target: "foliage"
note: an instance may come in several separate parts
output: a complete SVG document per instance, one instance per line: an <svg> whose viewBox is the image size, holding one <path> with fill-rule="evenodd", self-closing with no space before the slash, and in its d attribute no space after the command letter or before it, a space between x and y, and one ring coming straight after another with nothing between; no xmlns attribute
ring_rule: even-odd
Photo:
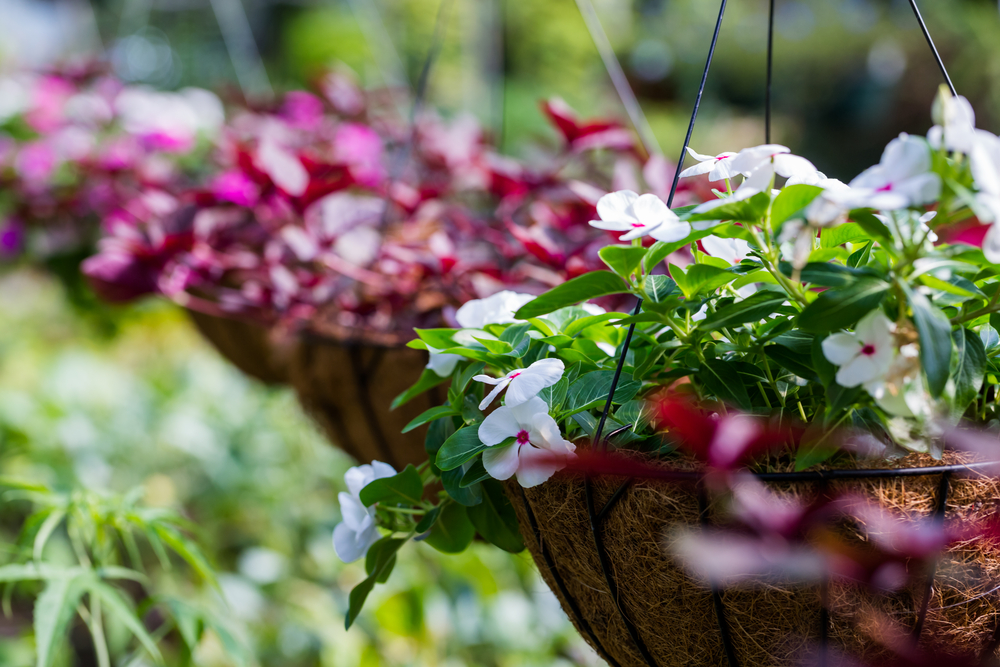
<svg viewBox="0 0 1000 667"><path fill-rule="evenodd" d="M455 357L448 405L430 410L415 421L431 423L423 479L428 489L444 485L434 499L414 503L382 493L372 510L392 540L409 539L437 524L453 504L477 509L500 481L515 478L523 487L544 483L557 469L574 465L575 444L594 441L599 421L612 446L671 461L685 449L710 470L809 468L834 457L851 458L860 437L875 456L890 456L899 447L940 456L943 436L964 416L981 422L998 418L990 393L1000 369L984 341L995 342L990 317L998 311L996 224L984 229L983 247L943 242L956 222L977 214L986 221L998 219L993 193L1000 191L998 138L973 131L971 106L942 89L928 139L902 135L887 148L881 162L847 184L823 177L812 164L780 146L762 146L703 160L683 175L703 173L723 160L743 179L736 190L728 178L716 201L670 211L654 196L625 191L607 195L598 203L599 225L627 232L632 244L605 248L600 255L608 269L572 279L521 306L516 313L494 312L481 330L417 330L432 357ZM594 307L572 305L613 292L627 292L640 300L634 314L595 314ZM504 508L490 507L491 521L474 525L482 539L503 547ZM701 408L654 408L662 397ZM503 406L489 410L500 391L506 391ZM677 249L691 244L687 267ZM486 368L468 382L471 364ZM788 178L785 189L774 190L778 178ZM640 235L663 239L649 245Z"/></svg>
<svg viewBox="0 0 1000 667"><path fill-rule="evenodd" d="M342 631L350 588L365 577L363 565L344 566L335 558L330 531L339 518L336 496L349 460L328 444L306 421L290 392L273 390L251 383L207 349L181 315L160 303L123 310L119 334L113 341L94 336L76 314L67 313L58 288L34 275L14 272L0 282L0 313L6 325L0 335L0 476L40 482L64 494L103 498L112 505L124 496L89 489L144 489L136 504L149 512L177 513L198 525L193 535L216 575L222 597L176 555L166 571L141 534L137 536L145 570L144 584L122 582L126 598L157 600L157 608L136 604L167 665L184 665L187 642L194 641L193 664L232 667L241 652L249 664L301 667L353 667L366 664L439 664L447 660L486 665L596 664L592 653L577 636L528 561L474 545L461 555L443 558L407 551L400 553L392 579L370 595L366 614L348 634ZM31 613L42 585L30 582L9 588L11 612L0 647L0 664L24 667L35 663ZM131 656L152 665L144 650L113 617L104 626L112 662L122 664ZM55 663L61 667L94 658L85 623L76 617L69 648L61 640ZM30 509L25 501L0 503L0 540L13 545ZM76 562L64 528L50 537L44 559L63 568ZM31 550L5 553L4 562Z"/></svg>

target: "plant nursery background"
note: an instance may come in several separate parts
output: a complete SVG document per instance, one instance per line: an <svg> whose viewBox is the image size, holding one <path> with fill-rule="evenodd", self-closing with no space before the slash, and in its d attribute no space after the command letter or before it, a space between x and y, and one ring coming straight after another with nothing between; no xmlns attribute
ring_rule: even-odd
<svg viewBox="0 0 1000 667"><path fill-rule="evenodd" d="M59 513L89 517L93 531L119 520L133 521L138 530L183 537L168 545L182 557L151 572L158 603L170 607L180 633L191 631L191 646L153 635L166 664L304 667L604 665L577 634L526 554L511 555L478 543L459 557L443 557L428 549L405 549L389 583L377 589L354 627L343 630L350 589L366 577L363 562L346 565L337 558L331 540L344 473L355 461L328 444L288 390L265 387L237 371L202 341L183 310L157 299L116 308L98 303L75 277L0 257L0 475L5 493L0 504L0 563L15 560L26 548L17 535ZM258 100L310 85L326 69L347 66L366 87L417 86L430 47L442 49L428 77L427 101L447 117L471 112L508 153L530 161L534 151L558 141L538 103L558 95L585 117L627 118L574 1L566 0L0 0L0 71L99 58L123 80L169 90L195 86ZM831 176L847 179L878 160L883 146L900 131L926 132L928 104L941 80L907 0L776 0L773 140L807 156ZM702 0L594 0L612 45L666 155L675 161L698 85L718 5ZM762 143L768 0L731 0L692 144L705 154ZM978 127L1000 130L1000 8L995 0L938 0L922 8L956 86L976 107ZM38 636L39 586L17 584L0 589L0 666L35 665L40 645L52 641L52 665L97 665L86 626L67 628L68 642ZM152 664L126 626L105 628L116 665ZM44 558L55 566L77 563L73 533L53 523ZM159 509L184 518L183 533L160 523ZM439 35L434 31L441 4L450 5Z"/></svg>

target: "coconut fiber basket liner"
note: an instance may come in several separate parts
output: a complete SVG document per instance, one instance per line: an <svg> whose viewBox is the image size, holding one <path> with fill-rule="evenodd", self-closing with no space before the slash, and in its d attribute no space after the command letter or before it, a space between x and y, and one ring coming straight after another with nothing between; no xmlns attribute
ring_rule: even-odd
<svg viewBox="0 0 1000 667"><path fill-rule="evenodd" d="M389 408L393 399L417 381L426 363L426 352L405 347L403 340L387 334L364 334L343 328L324 326L323 333L303 332L289 342L277 343L265 327L243 321L191 312L191 317L201 334L231 363L248 375L269 384L291 384L307 413L315 420L331 442L361 462L380 460L400 469L409 463L418 464L426 459L423 428L407 434L400 433L404 426L423 411L440 403L441 396L434 389L392 412Z"/></svg>
<svg viewBox="0 0 1000 667"><path fill-rule="evenodd" d="M434 388L395 410L389 410L393 399L418 380L427 362L427 352L405 347L405 339L391 334L362 332L327 324L321 330L302 333L289 362L289 380L306 411L314 418L332 442L360 461L380 460L400 469L409 464L417 465L427 459L423 428L405 434L401 432L407 423L424 411L443 402L443 395Z"/></svg>
<svg viewBox="0 0 1000 667"><path fill-rule="evenodd" d="M917 585L892 595L875 596L854 586L832 582L823 587L763 585L715 591L689 578L670 557L665 546L673 528L711 524L715 515L699 485L699 472L677 472L678 482L634 482L608 477L586 479L559 474L544 484L527 490L510 481L505 487L518 515L522 536L543 577L580 633L612 667L719 667L793 665L809 651L824 647L866 658L878 658L885 650L873 637L877 617L888 618L925 646L985 655L997 652L1000 597L1000 551L979 542L956 545ZM941 515L945 521L964 521L993 515L1000 500L1000 481L993 476L1000 466L987 463L961 463L958 455L949 453L941 463L916 453L896 462L895 468L764 474L759 476L778 494L813 494L824 488L860 493L887 508L911 517ZM591 522L585 488L591 485L595 520Z"/></svg>
<svg viewBox="0 0 1000 667"><path fill-rule="evenodd" d="M283 384L288 382L288 365L294 343L276 344L266 327L240 320L215 316L193 311L188 311L197 329L216 349L225 358L244 373L267 384Z"/></svg>

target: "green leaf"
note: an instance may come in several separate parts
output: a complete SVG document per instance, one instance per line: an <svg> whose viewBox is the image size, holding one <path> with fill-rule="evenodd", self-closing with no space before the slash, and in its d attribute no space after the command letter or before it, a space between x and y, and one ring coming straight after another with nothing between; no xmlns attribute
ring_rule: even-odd
<svg viewBox="0 0 1000 667"><path fill-rule="evenodd" d="M466 488L490 478L489 474L485 469L482 458L475 458L464 473L459 485L462 488Z"/></svg>
<svg viewBox="0 0 1000 667"><path fill-rule="evenodd" d="M459 467L488 447L480 441L478 434L478 425L464 426L457 431L443 443L436 456L436 465L443 471L449 471Z"/></svg>
<svg viewBox="0 0 1000 667"><path fill-rule="evenodd" d="M365 564L366 572L369 576L376 575L376 583L386 583L394 565L397 552L406 541L406 539L387 536L379 540L369 548L365 558Z"/></svg>
<svg viewBox="0 0 1000 667"><path fill-rule="evenodd" d="M828 262L809 262L800 272L800 280L810 284L828 287L843 287L867 278L878 278L879 274L874 270L866 268L859 269ZM787 262L781 262L778 267L785 276L793 276L793 266Z"/></svg>
<svg viewBox="0 0 1000 667"><path fill-rule="evenodd" d="M771 224L775 229L806 207L818 196L824 191L822 187L803 184L793 184L782 189L775 198L771 210Z"/></svg>
<svg viewBox="0 0 1000 667"><path fill-rule="evenodd" d="M615 372L608 370L606 371L594 371L583 374L570 386L566 403L566 411L570 414L595 407L602 406L608 397ZM613 403L621 404L632 399L641 387L641 383L634 381L630 375L623 373L616 388Z"/></svg>
<svg viewBox="0 0 1000 667"><path fill-rule="evenodd" d="M364 487L359 495L361 501L367 508L379 502L394 505L416 505L420 503L423 493L423 484L420 475L411 463L403 471L393 476L374 480Z"/></svg>
<svg viewBox="0 0 1000 667"><path fill-rule="evenodd" d="M979 335L986 351L990 352L1000 344L1000 335L994 327L989 324L985 324L980 329Z"/></svg>
<svg viewBox="0 0 1000 667"><path fill-rule="evenodd" d="M949 376L952 351L951 325L947 316L921 293L912 289L906 283L900 283L907 297L920 340L920 355L921 363L928 382L928 390L934 398L940 396L944 389Z"/></svg>
<svg viewBox="0 0 1000 667"><path fill-rule="evenodd" d="M441 506L436 506L426 513L423 517L417 524L414 530L419 535L429 530L433 526L439 515L441 510Z"/></svg>
<svg viewBox="0 0 1000 667"><path fill-rule="evenodd" d="M476 531L468 516L466 507L457 503L447 503L443 508L425 541L430 546L443 553L450 554L461 553L468 547L475 535Z"/></svg>
<svg viewBox="0 0 1000 667"><path fill-rule="evenodd" d="M593 271L574 278L552 289L529 302L523 306L514 314L517 319L526 319L547 314L561 308L602 296L613 294L626 293L630 290L628 285L620 278L610 271Z"/></svg>
<svg viewBox="0 0 1000 667"><path fill-rule="evenodd" d="M94 581L93 576L89 571L82 571L75 576L61 577L49 579L45 588L36 600L34 608L34 630L36 650L36 667L51 667L59 644L63 639L69 623L75 612L77 606L88 585Z"/></svg>
<svg viewBox="0 0 1000 667"><path fill-rule="evenodd" d="M402 431L402 433L407 433L427 423L443 417L460 415L451 405L444 405L431 408L425 411L409 422Z"/></svg>
<svg viewBox="0 0 1000 667"><path fill-rule="evenodd" d="M605 264L621 277L628 280L632 274L637 272L647 252L646 248L633 246L609 245L600 249L598 253Z"/></svg>
<svg viewBox="0 0 1000 667"><path fill-rule="evenodd" d="M618 319L623 315L618 312L608 312L603 314L587 316L573 321L565 327L564 334L571 337L579 334L591 327L603 325L610 320Z"/></svg>
<svg viewBox="0 0 1000 667"><path fill-rule="evenodd" d="M697 373L697 377L707 389L719 399L736 406L743 410L748 410L752 407L746 388L735 367L728 362L718 359L708 359L703 365L701 370Z"/></svg>
<svg viewBox="0 0 1000 667"><path fill-rule="evenodd" d="M489 480L483 484L483 503L468 509L468 517L478 533L485 539L499 548L512 553L518 553L524 550L524 544L519 531L516 514L500 483L494 480Z"/></svg>
<svg viewBox="0 0 1000 667"><path fill-rule="evenodd" d="M658 241L648 249L647 253L643 259L643 265L644 271L648 274L661 262L668 256L680 248L673 248L674 243L669 243ZM684 243L688 243L685 239Z"/></svg>
<svg viewBox="0 0 1000 667"><path fill-rule="evenodd" d="M690 214L684 218L690 222L724 220L751 222L755 222L761 219L771 201L770 193L760 192L747 199L736 201L730 201L702 213L696 214Z"/></svg>
<svg viewBox="0 0 1000 667"><path fill-rule="evenodd" d="M646 278L644 289L649 299L655 303L660 303L665 301L672 295L678 291L677 284L669 276L663 275L653 275Z"/></svg>
<svg viewBox="0 0 1000 667"><path fill-rule="evenodd" d="M439 350L454 347L455 343L453 337L457 330L455 329L437 328L439 329L414 329L414 331L419 337L423 341L429 346Z"/></svg>
<svg viewBox="0 0 1000 667"><path fill-rule="evenodd" d="M724 306L713 313L709 313L697 328L703 332L714 331L727 327L733 327L749 322L756 322L772 314L787 298L785 294L769 290L762 290L740 301Z"/></svg>
<svg viewBox="0 0 1000 667"><path fill-rule="evenodd" d="M446 418L433 421L428 428L425 438L425 449L431 461L434 462L438 451L443 444L455 431L455 425L453 419Z"/></svg>
<svg viewBox="0 0 1000 667"><path fill-rule="evenodd" d="M813 339L811 353L812 365L824 387L828 387L835 382L835 376L838 368L828 360L822 350L822 339L818 336Z"/></svg>
<svg viewBox="0 0 1000 667"><path fill-rule="evenodd" d="M955 408L962 413L978 396L984 380L987 364L986 350L979 335L969 329L959 328L952 333L955 346L957 363L953 375L955 383Z"/></svg>
<svg viewBox="0 0 1000 667"><path fill-rule="evenodd" d="M818 379L816 372L812 369L812 360L811 355L794 351L782 345L774 344L763 347L763 351L767 357L795 375L807 379Z"/></svg>
<svg viewBox="0 0 1000 667"><path fill-rule="evenodd" d="M821 248L831 248L840 246L846 243L868 242L871 236L859 223L845 223L832 227L828 227L823 229L820 236L820 244Z"/></svg>
<svg viewBox="0 0 1000 667"><path fill-rule="evenodd" d="M874 241L868 241L863 248L854 252L849 256L847 264L852 268L863 267L867 265L870 258L872 249L874 245Z"/></svg>
<svg viewBox="0 0 1000 667"><path fill-rule="evenodd" d="M892 237L890 230L869 210L865 209L855 209L850 212L848 216L849 220L855 222L871 236L880 241L891 243Z"/></svg>
<svg viewBox="0 0 1000 667"><path fill-rule="evenodd" d="M501 355L510 353L514 349L511 344L500 340L493 340L486 338L478 338L474 337L476 341L483 345L489 353L496 355Z"/></svg>
<svg viewBox="0 0 1000 667"><path fill-rule="evenodd" d="M467 473L473 466L473 462L469 462L462 466L451 470L442 472L440 477L445 490L450 497L461 505L468 507L478 505L482 500L482 484L476 483L463 487L462 483Z"/></svg>
<svg viewBox="0 0 1000 667"><path fill-rule="evenodd" d="M565 400L569 386L569 378L564 374L557 383L544 388L539 392L539 396L546 402L551 412L559 410Z"/></svg>
<svg viewBox="0 0 1000 667"><path fill-rule="evenodd" d="M349 608L345 620L345 629L349 629L361 611L366 600L377 582L385 582L396 561L396 553L407 540L384 537L369 548L369 555L366 559L366 569L369 574L367 578L353 588L349 596Z"/></svg>
<svg viewBox="0 0 1000 667"><path fill-rule="evenodd" d="M408 389L396 397L392 402L390 409L393 410L405 404L417 396L434 387L448 381L449 377L441 377L429 369L425 369L416 383Z"/></svg>
<svg viewBox="0 0 1000 667"><path fill-rule="evenodd" d="M196 543L189 539L173 526L158 523L153 525L152 528L156 535L164 542L182 559L213 587L219 588L214 571Z"/></svg>
<svg viewBox="0 0 1000 667"><path fill-rule="evenodd" d="M688 267L686 272L675 265L669 265L670 275L687 298L691 298L699 293L712 290L736 279L739 275L730 269L724 269L708 264L696 264Z"/></svg>
<svg viewBox="0 0 1000 667"><path fill-rule="evenodd" d="M35 537L33 548L33 559L36 561L41 561L43 555L44 547L54 531L66 516L65 510L58 508L53 508L39 529Z"/></svg>
<svg viewBox="0 0 1000 667"><path fill-rule="evenodd" d="M649 250L643 261L646 273L650 273L657 265L663 261L671 254L692 243L716 232L718 225L714 225L704 229L694 231L682 240L668 243L662 242L656 242ZM690 210L692 207L683 207Z"/></svg>
<svg viewBox="0 0 1000 667"><path fill-rule="evenodd" d="M800 328L808 332L819 333L826 332L850 326L881 303L889 288L889 284L881 280L867 278L840 289L831 289L822 293L799 314L798 321Z"/></svg>
<svg viewBox="0 0 1000 667"><path fill-rule="evenodd" d="M117 590L101 582L94 582L89 587L90 595L99 597L105 609L136 637L150 656L158 663L162 663L163 659L154 639L150 635L142 622L136 615L131 605L121 595Z"/></svg>

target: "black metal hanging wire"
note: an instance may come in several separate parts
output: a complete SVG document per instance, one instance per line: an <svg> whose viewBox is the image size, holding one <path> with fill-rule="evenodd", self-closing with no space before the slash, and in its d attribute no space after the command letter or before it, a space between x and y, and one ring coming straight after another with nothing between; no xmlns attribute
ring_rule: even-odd
<svg viewBox="0 0 1000 667"><path fill-rule="evenodd" d="M842 479L886 479L940 475L933 515L935 521L944 522L951 474L995 468L1000 462L984 462L964 465L950 465L897 469L824 470L793 473L757 473L756 477L767 482L813 482L825 487L828 481ZM658 665L621 603L609 556L604 546L602 527L610 512L632 485L626 481L614 492L601 510L596 508L592 481L588 476L585 480L586 503L595 547L610 596L638 652L651 667ZM621 69L589 0L576 0L611 78L640 137L648 147L656 144L644 132L648 125ZM543 559L574 619L604 658L615 667L617 663L604 647L583 615L561 576L556 563L546 545L527 497L522 488L521 498ZM668 208L672 205L704 91L726 8L726 0L722 0L701 81L667 201ZM593 441L595 448L606 449L607 443L602 436L635 329L634 321L629 327L621 348L616 369ZM729 667L740 666L728 621L721 589L713 585L711 593L722 646ZM765 142L771 143L771 127L775 0L769 0L765 100ZM820 665L826 665L830 618L828 603L829 581L823 581L819 587L820 604L819 621ZM929 569L912 636L915 645L920 640L933 591L936 560ZM702 525L708 525L708 500L700 472L667 471L663 477L698 482L699 519ZM957 93L915 0L909 0L915 16L952 95ZM1000 646L1000 623L982 654L985 659ZM643 302L639 298L632 315L639 313Z"/></svg>

